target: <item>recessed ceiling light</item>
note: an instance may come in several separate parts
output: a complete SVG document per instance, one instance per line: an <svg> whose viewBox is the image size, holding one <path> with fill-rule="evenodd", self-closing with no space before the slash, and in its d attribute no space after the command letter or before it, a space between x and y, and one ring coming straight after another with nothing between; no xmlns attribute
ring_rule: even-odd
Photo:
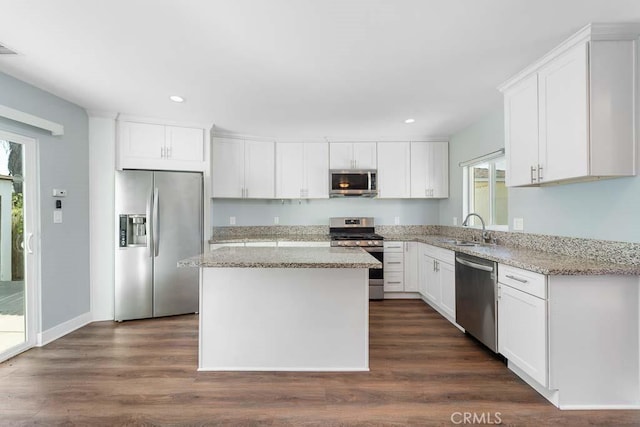
<svg viewBox="0 0 640 427"><path fill-rule="evenodd" d="M415 121L415 119L411 118L407 119L404 122L404 123L409 124L416 122Z"/></svg>
<svg viewBox="0 0 640 427"><path fill-rule="evenodd" d="M173 95L169 97L170 100L177 103L181 103L185 101L183 97L177 95Z"/></svg>

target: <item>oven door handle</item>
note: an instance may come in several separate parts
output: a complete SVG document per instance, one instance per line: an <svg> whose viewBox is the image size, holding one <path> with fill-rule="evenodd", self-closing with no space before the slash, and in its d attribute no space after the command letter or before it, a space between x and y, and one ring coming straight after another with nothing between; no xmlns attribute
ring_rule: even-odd
<svg viewBox="0 0 640 427"><path fill-rule="evenodd" d="M489 272L493 272L494 271L493 267L483 265L479 264L456 257L456 262L457 262L468 267L480 270Z"/></svg>

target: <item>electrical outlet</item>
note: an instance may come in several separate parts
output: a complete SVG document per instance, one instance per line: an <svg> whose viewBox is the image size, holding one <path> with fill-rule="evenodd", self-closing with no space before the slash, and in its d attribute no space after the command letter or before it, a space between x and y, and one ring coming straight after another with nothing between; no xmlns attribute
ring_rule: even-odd
<svg viewBox="0 0 640 427"><path fill-rule="evenodd" d="M524 231L524 227L523 218L514 218L513 221L513 231Z"/></svg>
<svg viewBox="0 0 640 427"><path fill-rule="evenodd" d="M276 216L274 218L274 224L277 225L279 224L279 218L280 217Z"/></svg>
<svg viewBox="0 0 640 427"><path fill-rule="evenodd" d="M453 217L453 221L452 221L454 226L457 226L458 224L458 217Z"/></svg>
<svg viewBox="0 0 640 427"><path fill-rule="evenodd" d="M54 210L53 213L53 223L61 223L63 222L62 217L62 210Z"/></svg>
<svg viewBox="0 0 640 427"><path fill-rule="evenodd" d="M394 223L395 225L399 225L400 223L400 218L399 216L395 216L394 219Z"/></svg>
<svg viewBox="0 0 640 427"><path fill-rule="evenodd" d="M231 225L235 225L236 223L236 217L234 216L230 216L229 219L229 224Z"/></svg>

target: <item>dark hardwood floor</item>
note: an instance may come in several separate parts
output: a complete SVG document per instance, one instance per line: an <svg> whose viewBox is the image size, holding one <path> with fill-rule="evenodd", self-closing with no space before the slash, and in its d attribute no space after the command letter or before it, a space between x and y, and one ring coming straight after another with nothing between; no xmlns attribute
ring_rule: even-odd
<svg viewBox="0 0 640 427"><path fill-rule="evenodd" d="M462 424L464 413L473 413L487 424L524 425L640 425L640 411L559 411L507 369L502 362L454 327L421 301L389 300L370 303L370 373L231 373L197 372L197 316L193 315L122 323L108 322L93 323L42 348L32 349L0 365L0 425L193 425L216 424L241 425L267 424L274 425L443 425Z"/></svg>

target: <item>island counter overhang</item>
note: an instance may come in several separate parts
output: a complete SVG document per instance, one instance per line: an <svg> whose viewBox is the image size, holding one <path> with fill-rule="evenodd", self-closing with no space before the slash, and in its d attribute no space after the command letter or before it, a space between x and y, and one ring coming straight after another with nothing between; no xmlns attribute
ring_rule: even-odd
<svg viewBox="0 0 640 427"><path fill-rule="evenodd" d="M199 371L368 371L368 268L382 268L381 262L360 248L305 247L301 248L245 247L226 247L195 257L180 261L178 267L200 267L199 360Z"/></svg>

